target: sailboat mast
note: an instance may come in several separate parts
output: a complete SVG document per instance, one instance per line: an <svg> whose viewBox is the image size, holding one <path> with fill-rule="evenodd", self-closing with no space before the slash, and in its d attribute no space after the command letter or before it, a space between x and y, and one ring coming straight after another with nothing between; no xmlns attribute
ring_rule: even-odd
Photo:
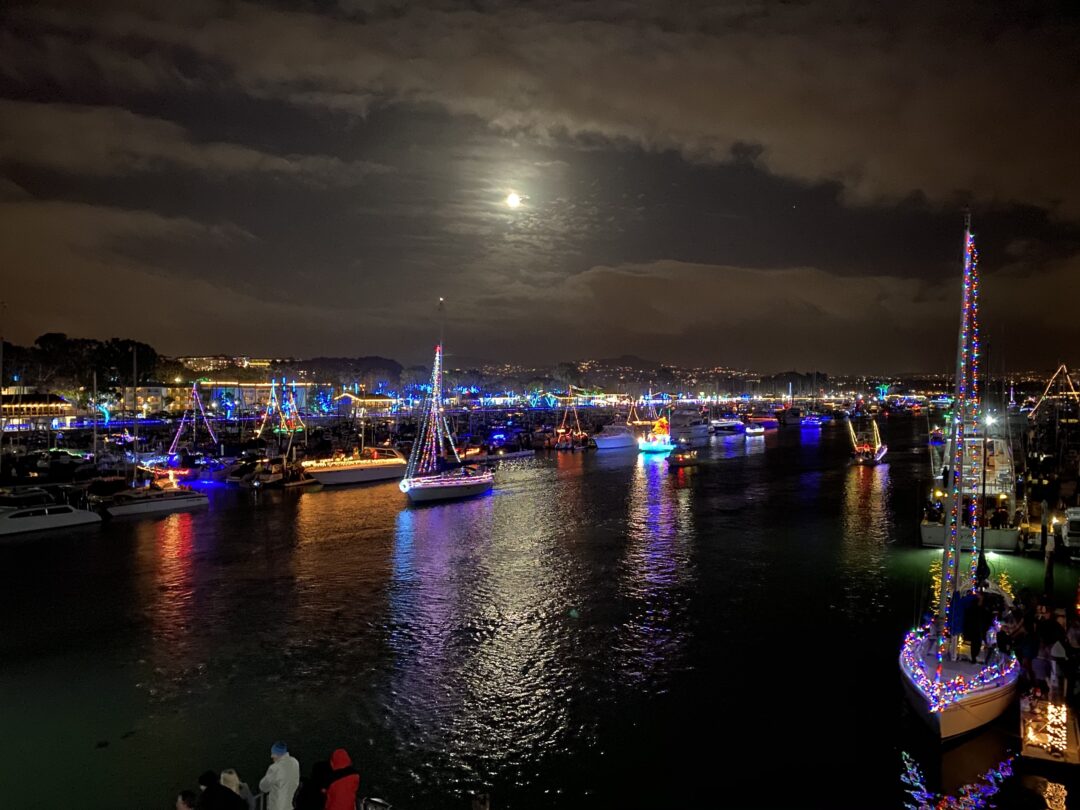
<svg viewBox="0 0 1080 810"><path fill-rule="evenodd" d="M963 293L960 331L958 339L956 385L952 412L953 424L950 449L952 467L946 467L947 474L944 488L949 517L943 551L941 590L938 605L939 618L947 617L953 596L959 588L959 566L964 524L962 512L965 471L968 454L966 440L969 426L977 423L978 409L978 384L979 350L977 253L968 214L965 220ZM973 548L977 542L977 530L974 505L972 501L971 527ZM973 567L978 554L973 554Z"/></svg>
<svg viewBox="0 0 1080 810"><path fill-rule="evenodd" d="M443 436L449 437L449 429L444 419L442 404L443 376L443 347L441 342L443 335L442 319L440 316L440 343L436 345L429 394L424 401L418 423L416 439L406 468L405 479L434 474L438 472L438 460L441 455ZM439 298L439 312L442 317L444 300ZM453 449L455 459L460 460L454 447Z"/></svg>

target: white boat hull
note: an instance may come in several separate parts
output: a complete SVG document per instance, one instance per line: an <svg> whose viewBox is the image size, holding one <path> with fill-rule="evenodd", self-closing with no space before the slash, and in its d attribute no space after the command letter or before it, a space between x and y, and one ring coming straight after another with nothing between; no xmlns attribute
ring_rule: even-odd
<svg viewBox="0 0 1080 810"><path fill-rule="evenodd" d="M598 434L592 437L597 449L600 450L607 450L628 449L637 447L637 438L632 434L609 436L605 436Z"/></svg>
<svg viewBox="0 0 1080 810"><path fill-rule="evenodd" d="M399 480L404 476L406 464L400 464L360 467L341 469L321 469L305 468L306 472L324 485L342 485L368 483L383 481Z"/></svg>
<svg viewBox="0 0 1080 810"><path fill-rule="evenodd" d="M93 524L101 522L101 516L95 512L77 509L60 513L46 514L35 516L0 519L0 536L9 536L41 531L60 529ZM46 511L49 506L42 506L31 509L35 511ZM27 512L31 508L12 510L12 512Z"/></svg>
<svg viewBox="0 0 1080 810"><path fill-rule="evenodd" d="M426 482L422 479L413 479L405 491L410 502L417 503L468 498L487 493L493 488L493 476L487 475L483 476L454 478L450 477L441 477L438 481ZM402 482L403 488L408 482Z"/></svg>
<svg viewBox="0 0 1080 810"><path fill-rule="evenodd" d="M929 624L908 633L901 647L899 666L909 699L916 712L943 740L963 735L992 721L1002 714L1014 699L1020 675L1020 666L1016 658L1003 656L992 644L984 647L987 660L976 663L969 661L970 648L965 644L958 648L956 638L950 642L956 655L945 654L939 662L937 651L938 637L932 633L933 625Z"/></svg>
<svg viewBox="0 0 1080 810"><path fill-rule="evenodd" d="M959 699L939 712L931 712L926 699L912 681L905 668L901 665L905 687L911 704L923 721L943 740L966 734L991 722L1001 715L1015 699L1017 683L1014 679L1000 686L990 687Z"/></svg>
<svg viewBox="0 0 1080 810"><path fill-rule="evenodd" d="M984 538L985 550L1008 553L1015 553L1021 551L1019 528L996 529L986 528ZM924 521L920 525L921 546L933 548L943 548L945 537L946 527L938 523L928 523ZM970 528L963 535L963 551L971 552Z"/></svg>
<svg viewBox="0 0 1080 810"><path fill-rule="evenodd" d="M670 431L672 438L676 441L688 442L692 444L703 444L708 442L710 426L704 423L699 424L685 425L671 424Z"/></svg>
<svg viewBox="0 0 1080 810"><path fill-rule="evenodd" d="M711 423L711 428L714 433L741 433L745 428L744 423L740 420L713 420Z"/></svg>
<svg viewBox="0 0 1080 810"><path fill-rule="evenodd" d="M208 496L193 492L190 496L183 497L147 499L109 506L105 510L110 517L119 517L135 515L162 513L168 513L205 506L209 503Z"/></svg>

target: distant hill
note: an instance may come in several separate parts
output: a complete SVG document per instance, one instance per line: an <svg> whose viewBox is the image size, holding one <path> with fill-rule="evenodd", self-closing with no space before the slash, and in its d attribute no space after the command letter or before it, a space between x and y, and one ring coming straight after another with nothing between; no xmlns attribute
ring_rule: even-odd
<svg viewBox="0 0 1080 810"><path fill-rule="evenodd" d="M660 368L662 364L656 361L647 360L634 355L624 355L614 358L608 358L598 359L591 361L603 366L613 366L628 367L644 371L654 371Z"/></svg>

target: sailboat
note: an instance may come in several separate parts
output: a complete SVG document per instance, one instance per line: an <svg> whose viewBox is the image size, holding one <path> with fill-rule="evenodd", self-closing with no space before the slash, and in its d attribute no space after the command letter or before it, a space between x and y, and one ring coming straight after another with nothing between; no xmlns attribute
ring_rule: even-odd
<svg viewBox="0 0 1080 810"><path fill-rule="evenodd" d="M416 439L413 444L403 480L398 484L401 491L407 495L411 503L465 498L487 493L493 488L494 474L489 470L476 471L461 466L461 460L447 424L443 409L443 348L440 342L435 348L430 392L424 403ZM450 448L457 468L448 470L440 466L444 439Z"/></svg>
<svg viewBox="0 0 1080 810"><path fill-rule="evenodd" d="M567 450L586 449L589 439L588 434L582 429L576 405L576 399L574 393L574 385L569 385L567 393L567 404L564 410L561 426L556 431L556 437L555 449L560 450ZM573 416L573 424L570 423L571 411Z"/></svg>
<svg viewBox="0 0 1080 810"><path fill-rule="evenodd" d="M852 445L852 460L858 465L875 465L881 462L888 450L887 446L882 443L876 420L871 415L870 419L872 430L869 436L856 434L852 421L849 419L847 423Z"/></svg>
<svg viewBox="0 0 1080 810"><path fill-rule="evenodd" d="M640 399L645 402L643 409L643 413L639 414L636 403L632 402L630 410L627 417L627 425L635 427L643 427L653 425L659 418L653 403L653 394L651 388L648 393L648 399L641 397Z"/></svg>
<svg viewBox="0 0 1080 810"><path fill-rule="evenodd" d="M981 515L976 507L979 499L970 499L969 525L965 525L963 491L967 475L954 473L944 494L948 522L943 553L941 584L934 618L909 632L902 643L899 662L904 684L915 710L943 740L961 735L992 721L1004 711L1014 698L1021 669L1014 655L1004 655L996 645L982 648L987 652L984 661L960 660L959 631L947 621L955 613L960 593L979 588L986 560L980 556L978 526ZM965 232L962 316L957 359L956 391L950 441L953 471L965 471L971 467L966 456L970 452L969 433L979 430L979 346L977 254L969 220ZM968 572L961 571L960 558L966 532L973 550Z"/></svg>

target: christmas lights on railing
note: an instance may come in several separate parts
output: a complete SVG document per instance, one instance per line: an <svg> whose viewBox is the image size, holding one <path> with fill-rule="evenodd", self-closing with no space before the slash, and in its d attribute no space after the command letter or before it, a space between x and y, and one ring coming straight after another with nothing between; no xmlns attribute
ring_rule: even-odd
<svg viewBox="0 0 1080 810"><path fill-rule="evenodd" d="M904 641L901 655L903 665L915 685L928 700L930 712L941 713L951 704L974 692L1000 682L1018 679L1020 668L1017 658L1011 654L1001 663L987 664L976 676L969 678L959 675L949 680L941 679L941 647L949 642L946 632L940 634L938 667L932 677L928 672L923 654L925 641L935 630L933 621L909 632ZM993 629L996 635L1001 625L995 621Z"/></svg>

